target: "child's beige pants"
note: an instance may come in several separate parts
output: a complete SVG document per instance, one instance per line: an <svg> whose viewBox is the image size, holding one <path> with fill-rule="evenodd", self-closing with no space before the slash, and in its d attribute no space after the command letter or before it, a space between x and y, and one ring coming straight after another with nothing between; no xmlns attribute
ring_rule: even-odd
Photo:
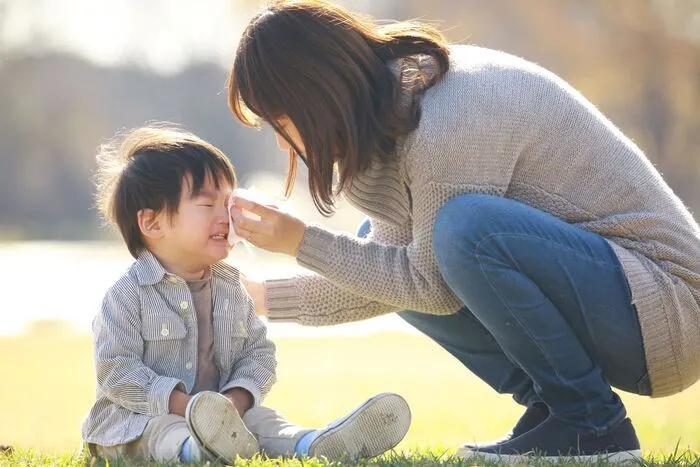
<svg viewBox="0 0 700 467"><path fill-rule="evenodd" d="M155 417L149 421L141 437L129 443L115 446L109 446L89 445L91 454L110 459L119 457L151 459L159 461L178 460L182 444L190 435L184 417L170 414ZM247 411L243 417L244 422L249 431L255 435L260 445L261 451L269 457L292 457L297 442L303 435L311 431L292 424L280 413L272 409L264 407L253 407Z"/></svg>

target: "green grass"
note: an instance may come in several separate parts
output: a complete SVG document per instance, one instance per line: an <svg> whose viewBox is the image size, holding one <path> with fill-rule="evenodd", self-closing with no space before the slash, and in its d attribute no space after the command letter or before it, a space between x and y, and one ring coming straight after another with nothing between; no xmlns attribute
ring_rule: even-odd
<svg viewBox="0 0 700 467"><path fill-rule="evenodd" d="M285 338L277 341L279 359L278 381L264 404L282 411L291 420L303 426L320 426L344 414L375 392L392 391L404 395L412 409L413 421L407 436L394 452L365 465L465 465L450 457L461 442L497 438L509 429L522 411L508 396L497 394L463 368L458 362L426 338L412 335L383 333L364 337ZM74 454L80 444L80 422L94 399L93 366L89 336L44 327L40 333L0 339L0 443L17 446L17 452L9 457L0 455L0 465L89 465L88 461ZM684 454L688 448L700 449L700 384L679 395L662 399L652 399L622 394L641 441L649 465L700 465L697 454ZM250 465L282 465L279 461L255 460ZM313 461L304 461L304 465L322 465ZM298 461L283 465L303 465Z"/></svg>
<svg viewBox="0 0 700 467"><path fill-rule="evenodd" d="M351 465L390 467L388 466L497 466L503 464L481 461L468 463L454 457L440 453L425 450L401 453L389 453L369 461L357 462L335 462L331 463L316 459L294 459L290 460L266 459L259 456L251 460L239 460L232 465L236 466L264 467L291 466L307 467ZM29 451L23 451L2 457L0 453L0 466L51 466L80 467L165 466L171 466L180 465L174 462L168 463L126 461L122 460L106 462L102 460L91 459L80 455L61 454L47 455ZM652 466L700 466L700 455L686 451L648 457L637 463L628 463L624 465L637 465L641 467ZM566 461L554 464L541 459L534 459L526 465L533 466L549 466L553 465L572 466L597 466L620 465L601 461L594 463L585 463ZM192 465L218 465L220 464L202 463Z"/></svg>

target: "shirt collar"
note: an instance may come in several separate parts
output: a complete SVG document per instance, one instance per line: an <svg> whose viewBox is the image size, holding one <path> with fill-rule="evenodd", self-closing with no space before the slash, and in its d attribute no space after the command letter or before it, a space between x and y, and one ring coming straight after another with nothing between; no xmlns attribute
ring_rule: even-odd
<svg viewBox="0 0 700 467"><path fill-rule="evenodd" d="M212 269L211 267L207 267L204 272L203 277L199 279L189 280L185 280L188 284L192 283L196 284L205 282L211 280L212 276Z"/></svg>
<svg viewBox="0 0 700 467"><path fill-rule="evenodd" d="M148 250L144 249L138 256L134 266L134 271L139 285L153 285L159 283L167 273L165 269L154 255Z"/></svg>
<svg viewBox="0 0 700 467"><path fill-rule="evenodd" d="M139 285L154 285L162 281L164 277L168 277L174 282L186 282L181 278L174 274L169 273L149 250L144 249L138 256L134 266L134 271ZM221 276L225 276L230 279L235 276L238 280L238 275L233 268L224 265L216 264L207 269L202 280L209 279L214 275Z"/></svg>

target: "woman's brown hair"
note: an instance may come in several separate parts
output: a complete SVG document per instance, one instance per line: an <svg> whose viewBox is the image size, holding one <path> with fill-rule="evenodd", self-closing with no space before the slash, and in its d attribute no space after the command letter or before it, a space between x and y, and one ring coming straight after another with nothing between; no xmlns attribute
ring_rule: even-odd
<svg viewBox="0 0 700 467"><path fill-rule="evenodd" d="M398 103L401 85L388 65L391 61L403 57L427 55L435 59L437 70L420 88L425 90L439 81L449 68L449 50L445 38L434 28L426 24L396 23L379 26L372 21L351 13L330 3L317 0L287 0L275 2L252 19L241 39L229 79L229 105L235 116L246 126L258 126L261 119L270 124L292 147L285 194L291 194L296 170L296 155L301 156L309 170L309 188L318 210L326 216L333 212L333 176L336 163L338 171L337 193L356 175L368 168L372 156L387 160L394 155L397 138L404 136L417 128L420 117L419 101L415 99L408 109L400 109ZM304 145L304 153L294 144L277 120L287 116L298 130Z"/></svg>

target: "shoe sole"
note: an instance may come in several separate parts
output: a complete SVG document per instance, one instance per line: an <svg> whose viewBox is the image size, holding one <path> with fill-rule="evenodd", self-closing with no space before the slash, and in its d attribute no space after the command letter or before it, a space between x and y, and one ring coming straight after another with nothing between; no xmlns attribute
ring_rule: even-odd
<svg viewBox="0 0 700 467"><path fill-rule="evenodd" d="M309 457L324 457L329 460L339 460L346 457L354 460L362 458L371 458L379 455L395 447L405 436L410 426L411 420L411 413L408 404L403 397L395 394L383 393L369 399L318 437L311 445L309 449Z"/></svg>
<svg viewBox="0 0 700 467"><path fill-rule="evenodd" d="M477 447L479 446L460 446L455 453L455 457L460 458L468 459L469 457L473 457L474 450L479 448Z"/></svg>
<svg viewBox="0 0 700 467"><path fill-rule="evenodd" d="M642 454L641 450L631 450L613 453L584 456L540 456L518 455L508 455L489 453L481 453L477 451L471 451L458 456L465 460L476 459L480 459L484 461L521 464L526 464L534 459L555 463L566 461L584 463L597 463L601 462L618 463L631 462L638 463L642 458Z"/></svg>
<svg viewBox="0 0 700 467"><path fill-rule="evenodd" d="M185 417L190 433L203 451L215 460L222 460L227 463L233 463L237 456L244 458L250 458L259 452L259 445L256 439L245 426L237 411L229 399L220 394L212 392L202 392L193 397L187 407Z"/></svg>

